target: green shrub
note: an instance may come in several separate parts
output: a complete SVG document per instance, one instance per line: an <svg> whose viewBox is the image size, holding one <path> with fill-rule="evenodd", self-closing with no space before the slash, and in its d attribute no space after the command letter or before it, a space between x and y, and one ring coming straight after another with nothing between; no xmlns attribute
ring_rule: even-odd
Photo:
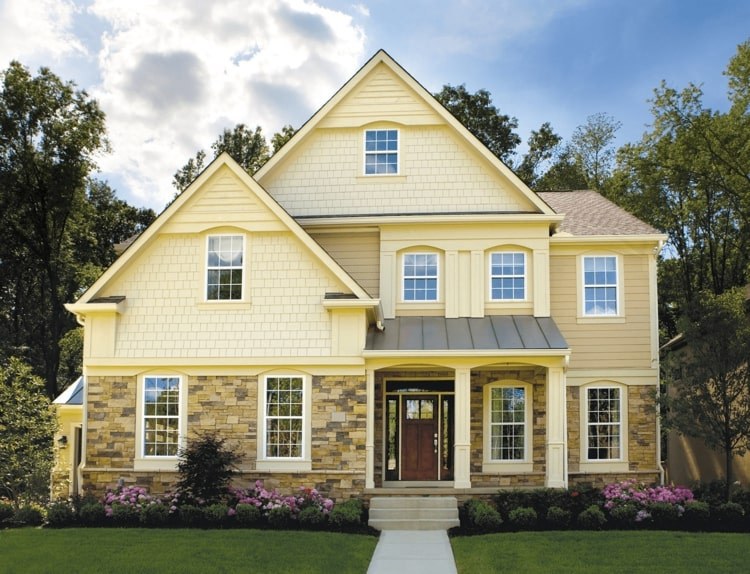
<svg viewBox="0 0 750 574"><path fill-rule="evenodd" d="M292 509L288 506L279 506L270 510L267 517L269 525L275 528L286 528L289 526L292 519Z"/></svg>
<svg viewBox="0 0 750 574"><path fill-rule="evenodd" d="M744 511L740 504L733 502L726 502L717 507L714 514L718 521L721 528L724 529L734 530L740 528L743 521Z"/></svg>
<svg viewBox="0 0 750 574"><path fill-rule="evenodd" d="M339 530L358 529L362 524L363 505L360 499L349 499L343 502L338 503L334 506L329 515L329 520L332 526Z"/></svg>
<svg viewBox="0 0 750 574"><path fill-rule="evenodd" d="M312 530L322 528L326 521L326 515L317 507L310 506L300 511L298 518L300 525L304 528Z"/></svg>
<svg viewBox="0 0 750 574"><path fill-rule="evenodd" d="M103 505L97 502L87 502L82 504L80 509L79 516L80 522L85 526L98 526L102 525L105 519L105 511Z"/></svg>
<svg viewBox="0 0 750 574"><path fill-rule="evenodd" d="M513 528L521 530L532 530L536 525L538 516L536 511L532 508L528 507L520 507L509 512L508 521Z"/></svg>
<svg viewBox="0 0 750 574"><path fill-rule="evenodd" d="M10 503L0 502L0 526L9 523L12 518L14 514L14 507Z"/></svg>
<svg viewBox="0 0 750 574"><path fill-rule="evenodd" d="M258 525L261 519L261 512L259 508L254 505L240 503L235 507L236 515L236 520L239 525L245 527L249 527Z"/></svg>
<svg viewBox="0 0 750 574"><path fill-rule="evenodd" d="M629 503L618 505L613 507L609 510L609 514L615 525L621 527L630 528L635 526L639 509L635 504Z"/></svg>
<svg viewBox="0 0 750 574"><path fill-rule="evenodd" d="M168 507L158 503L156 504L150 504L142 508L140 515L140 523L146 526L160 528L168 525L170 516Z"/></svg>
<svg viewBox="0 0 750 574"><path fill-rule="evenodd" d="M470 529L486 532L493 532L499 530L503 522L502 518L499 512L489 504L479 499L469 499L464 505L464 511L468 520Z"/></svg>
<svg viewBox="0 0 750 574"><path fill-rule="evenodd" d="M202 507L186 504L179 507L179 519L182 525L186 527L202 527L204 524L204 513Z"/></svg>
<svg viewBox="0 0 750 574"><path fill-rule="evenodd" d="M674 504L665 502L654 502L648 505L648 511L651 515L654 525L659 528L670 528L674 526L680 515L678 506Z"/></svg>
<svg viewBox="0 0 750 574"><path fill-rule="evenodd" d="M211 504L220 502L229 492L229 485L236 464L240 458L237 452L227 447L224 439L219 438L215 433L205 432L190 440L186 449L180 449L179 454L178 472L180 477L177 486L177 491L189 500L199 501L203 504Z"/></svg>
<svg viewBox="0 0 750 574"><path fill-rule="evenodd" d="M700 529L704 528L708 525L710 518L710 507L708 503L703 501L694 500L686 503L683 517L683 521L688 529Z"/></svg>
<svg viewBox="0 0 750 574"><path fill-rule="evenodd" d="M49 526L55 528L71 526L76 523L76 516L73 506L67 502L60 501L52 504L48 507L47 514L47 521Z"/></svg>
<svg viewBox="0 0 750 574"><path fill-rule="evenodd" d="M133 526L139 523L140 515L139 509L136 506L128 504L112 504L111 507L112 512L111 516L115 525L120 526Z"/></svg>
<svg viewBox="0 0 750 574"><path fill-rule="evenodd" d="M566 529L570 525L571 517L571 512L559 506L551 506L547 511L546 518L546 522L549 527L555 529Z"/></svg>
<svg viewBox="0 0 750 574"><path fill-rule="evenodd" d="M589 507L578 515L577 523L582 529L589 530L599 530L606 524L607 520L603 511L596 505L590 505Z"/></svg>
<svg viewBox="0 0 750 574"><path fill-rule="evenodd" d="M221 503L216 503L208 506L203 509L204 519L207 526L215 528L220 528L224 526L228 523L228 505Z"/></svg>
<svg viewBox="0 0 750 574"><path fill-rule="evenodd" d="M38 508L28 505L26 506L22 506L15 511L12 519L12 523L18 526L38 526L42 524L44 519L42 512Z"/></svg>

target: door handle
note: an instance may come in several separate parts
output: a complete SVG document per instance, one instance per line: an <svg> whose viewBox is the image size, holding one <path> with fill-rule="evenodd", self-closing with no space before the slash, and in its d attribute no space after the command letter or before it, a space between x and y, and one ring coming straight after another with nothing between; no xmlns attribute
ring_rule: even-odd
<svg viewBox="0 0 750 574"><path fill-rule="evenodd" d="M437 453L438 451L438 437L437 433L434 433L433 446L434 444L434 453Z"/></svg>

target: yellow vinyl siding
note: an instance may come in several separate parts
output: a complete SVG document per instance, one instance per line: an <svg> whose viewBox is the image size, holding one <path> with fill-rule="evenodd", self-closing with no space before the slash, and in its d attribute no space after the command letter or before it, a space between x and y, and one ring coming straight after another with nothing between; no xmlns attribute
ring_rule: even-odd
<svg viewBox="0 0 750 574"><path fill-rule="evenodd" d="M377 298L379 296L380 242L379 233L377 231L362 233L311 233L311 235L329 254L347 272L372 296Z"/></svg>
<svg viewBox="0 0 750 574"><path fill-rule="evenodd" d="M553 250L550 257L551 312L572 350L570 369L600 369L619 368L636 369L651 368L651 336L648 263L648 254L621 255L624 290L620 300L625 316L621 319L606 319L601 322L580 321L577 313L582 286L578 284L576 269L578 255L559 255Z"/></svg>

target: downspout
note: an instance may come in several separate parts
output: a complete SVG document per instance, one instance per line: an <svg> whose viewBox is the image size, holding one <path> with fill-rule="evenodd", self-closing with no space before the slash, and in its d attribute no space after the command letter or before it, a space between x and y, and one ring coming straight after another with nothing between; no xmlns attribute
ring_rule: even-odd
<svg viewBox="0 0 750 574"><path fill-rule="evenodd" d="M657 382L656 391L658 396L661 390L661 380L660 357L658 341L659 333L658 299L657 272L657 264L658 256L664 245L664 240L659 240L652 256L653 262L651 273L650 282L654 291L654 296L651 301L654 307L653 314L656 323L652 327L652 336L656 342L656 351L654 359L657 373ZM659 473L659 482L662 486L665 482L665 470L662 461L662 446L661 423L661 408L657 406L656 417L656 457L657 469Z"/></svg>

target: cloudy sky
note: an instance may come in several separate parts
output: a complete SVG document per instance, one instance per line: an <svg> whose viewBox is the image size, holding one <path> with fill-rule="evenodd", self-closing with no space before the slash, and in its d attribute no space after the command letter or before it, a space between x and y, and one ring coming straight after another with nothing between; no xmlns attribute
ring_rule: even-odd
<svg viewBox="0 0 750 574"><path fill-rule="evenodd" d="M518 118L521 137L547 120L565 138L592 113L606 112L622 122L617 144L638 140L650 119L648 100L662 79L678 89L690 82L702 84L708 106L725 108L726 82L722 72L738 44L750 38L750 3L746 0L341 0L0 0L0 70L15 58L34 71L45 65L65 80L71 80L94 96L106 113L112 153L100 159L101 174L128 202L161 210L173 194L171 175L201 148L208 148L222 130L240 123L261 126L268 137L287 123L297 128L379 49L384 48L432 93L445 84L465 84L469 90L488 89L498 109Z"/></svg>

